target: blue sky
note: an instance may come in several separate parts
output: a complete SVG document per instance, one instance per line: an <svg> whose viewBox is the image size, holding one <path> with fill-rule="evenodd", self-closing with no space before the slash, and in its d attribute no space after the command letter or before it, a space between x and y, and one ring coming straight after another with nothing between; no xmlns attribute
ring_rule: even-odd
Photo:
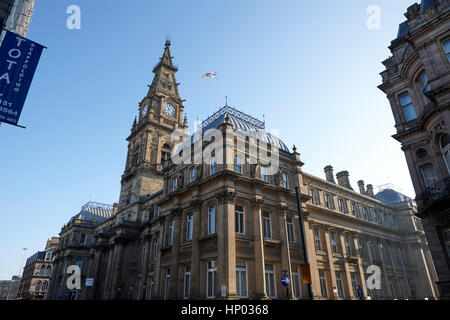
<svg viewBox="0 0 450 320"><path fill-rule="evenodd" d="M395 133L393 116L387 99L377 87L381 82L382 61L389 56L388 44L396 37L398 24L405 20L404 14L412 0L283 1L253 0L202 1L146 0L121 1L99 0L38 0L36 6L28 38L46 46L28 96L20 121L28 129L21 129L4 124L0 126L2 176L0 180L0 217L2 222L0 236L0 279L8 279L19 272L24 247L29 248L27 256L44 248L47 239L58 234L62 225L80 210L81 205L90 200L112 204L118 200L127 147L126 140L139 103L152 80L152 69L162 54L164 41L169 34L172 41L171 51L179 68L177 79L190 125L197 119L202 120L215 111L215 80L199 78L205 72L217 72L219 76L220 104L224 105L226 94L230 105L260 118L265 115L267 129L279 129L279 135L288 146L296 145L305 163L304 171L323 177L323 168L330 163L336 171L348 170L353 188L358 189L356 182L361 179L375 186L390 182L408 195L415 196L400 144L390 137ZM67 7L73 3L81 8L81 30L66 29ZM381 30L371 30L366 27L367 7L375 4L381 8Z"/></svg>

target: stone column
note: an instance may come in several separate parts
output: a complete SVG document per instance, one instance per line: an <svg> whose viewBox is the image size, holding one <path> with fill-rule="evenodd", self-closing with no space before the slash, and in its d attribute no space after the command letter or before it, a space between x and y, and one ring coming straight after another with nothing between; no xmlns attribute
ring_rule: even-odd
<svg viewBox="0 0 450 320"><path fill-rule="evenodd" d="M156 299L160 299L163 297L164 283L164 279L162 279L162 274L161 276L162 269L161 256L161 252L160 248L164 246L163 242L164 238L164 232L163 225L165 229L165 224L163 223L164 219L160 219L160 228L159 235L157 252L157 256L155 266L154 288L154 295Z"/></svg>
<svg viewBox="0 0 450 320"><path fill-rule="evenodd" d="M180 265L179 267L179 248L181 237L182 232L181 227L181 221L182 211L183 210L179 209L172 210L172 215L170 219L174 219L173 241L171 251L171 257L170 278L169 295L169 299L174 299L174 300L178 298L178 285L179 281L178 277Z"/></svg>
<svg viewBox="0 0 450 320"><path fill-rule="evenodd" d="M124 240L119 238L117 242L117 249L115 261L113 267L112 283L111 290L111 298L114 299L122 299L124 298L123 294L124 290L121 286L120 282L122 278L121 266L123 262L123 261L125 242ZM119 287L121 289L120 294L118 291Z"/></svg>
<svg viewBox="0 0 450 320"><path fill-rule="evenodd" d="M254 232L254 247L255 271L255 298L266 299L268 298L266 289L265 276L264 244L264 240L262 220L262 208L264 201L263 197L259 195L256 195L252 205L253 226Z"/></svg>
<svg viewBox="0 0 450 320"><path fill-rule="evenodd" d="M330 236L330 232L336 232L337 234L337 230L333 228L329 227L325 230L324 234L325 234L326 247L328 258L329 272L330 274L331 288L327 288L328 290L328 296L332 298L333 299L335 299L333 289L335 287L337 287L336 281L336 277L334 263L334 259L332 249ZM338 245L337 243L335 244ZM337 241L337 237L336 240Z"/></svg>
<svg viewBox="0 0 450 320"><path fill-rule="evenodd" d="M281 259L282 271L286 270L288 274L291 281L290 285L288 287L288 296L287 298L291 299L294 297L294 293L292 280L292 273L290 253L289 240L287 230L287 219L286 214L288 207L286 203L282 202L278 208L279 230L281 246ZM283 296L286 292L282 292L279 296Z"/></svg>
<svg viewBox="0 0 450 320"><path fill-rule="evenodd" d="M200 299L200 246L202 219L202 204L200 200L195 200L191 202L191 206L193 209L193 237L192 242L191 265L191 277L190 298L196 300Z"/></svg>
<svg viewBox="0 0 450 320"><path fill-rule="evenodd" d="M319 297L321 292L320 287L317 259L316 249L315 242L314 228L316 228L320 231L320 226L314 223L309 223L306 221L304 221L305 245L307 252L308 262L310 266L311 280L312 281L311 288L312 293L313 297ZM309 299L307 290L302 290L303 298Z"/></svg>
<svg viewBox="0 0 450 320"><path fill-rule="evenodd" d="M350 254L347 250L347 248L345 240L345 237L346 233L349 237L353 237L352 233L348 231L345 232L341 233L340 234L340 238L342 246L342 253L344 260L344 268L346 277L347 285L348 289L349 287L349 297L353 296L352 295L351 292L352 294L351 276L348 257L349 259L350 255ZM350 244L351 246L351 241Z"/></svg>
<svg viewBox="0 0 450 320"><path fill-rule="evenodd" d="M235 233L235 210L234 206L236 193L234 189L228 188L225 190L217 194L216 197L218 201L217 220L217 237L218 253L217 288L216 297L221 297L221 286L226 285L226 295L225 299L237 299L236 284L236 256Z"/></svg>
<svg viewBox="0 0 450 320"><path fill-rule="evenodd" d="M146 299L147 291L148 273L149 261L152 247L151 246L151 237L148 233L144 238L143 241L145 244L145 255L143 263L143 269L141 277L142 281L142 286L146 286L141 289L142 291L141 300L145 300Z"/></svg>
<svg viewBox="0 0 450 320"><path fill-rule="evenodd" d="M111 288L112 282L112 270L115 257L116 246L111 244L107 250L108 251L107 258L108 256L106 263L107 263L106 272L104 279L105 283L104 282L103 288L102 299L105 299L105 295L106 291L108 292L108 296L106 297L108 300L111 299L111 294L112 286Z"/></svg>
<svg viewBox="0 0 450 320"><path fill-rule="evenodd" d="M376 247L378 247L378 253L381 258L380 260L384 261L383 262L381 267L380 265L381 273L381 284L385 297L387 292L386 289L388 286L389 282L387 274L387 269L386 265L388 262L382 254L380 245ZM387 246L384 242L382 243L385 251L387 256ZM385 298L384 296L383 299ZM383 285L384 283L384 287Z"/></svg>
<svg viewBox="0 0 450 320"><path fill-rule="evenodd" d="M360 254L360 251L358 239L354 237L355 250L357 250L359 258L358 259L358 269L360 276L361 287L363 291L363 295L367 297L367 289L364 274L364 270L362 262L362 258ZM356 299L359 297L355 297L354 290L351 280L350 276L348 279L347 278L350 291L350 296L352 299ZM361 235L357 236L362 239L363 246L363 250L366 256L368 256L370 260L371 258L371 254L365 245L366 241Z"/></svg>

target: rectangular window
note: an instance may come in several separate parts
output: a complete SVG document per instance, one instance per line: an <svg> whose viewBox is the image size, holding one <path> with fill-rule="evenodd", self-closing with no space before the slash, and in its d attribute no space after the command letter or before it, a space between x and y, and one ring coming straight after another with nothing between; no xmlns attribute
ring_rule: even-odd
<svg viewBox="0 0 450 320"><path fill-rule="evenodd" d="M388 259L386 249L383 244L384 243L380 243L380 247L384 262L388 262Z"/></svg>
<svg viewBox="0 0 450 320"><path fill-rule="evenodd" d="M210 170L210 175L212 175L216 173L216 161L215 157L214 157L210 159L210 165L209 172Z"/></svg>
<svg viewBox="0 0 450 320"><path fill-rule="evenodd" d="M380 224L380 220L378 211L374 209L373 213L374 215L374 219L377 224Z"/></svg>
<svg viewBox="0 0 450 320"><path fill-rule="evenodd" d="M184 297L185 299L189 298L190 294L190 289L191 271L191 267L190 265L186 265L185 267L184 284Z"/></svg>
<svg viewBox="0 0 450 320"><path fill-rule="evenodd" d="M170 269L166 269L166 272L164 286L164 299L167 300L169 296L170 284Z"/></svg>
<svg viewBox="0 0 450 320"><path fill-rule="evenodd" d="M294 231L292 218L287 218L286 221L287 228L288 240L289 242L293 243L295 242Z"/></svg>
<svg viewBox="0 0 450 320"><path fill-rule="evenodd" d="M360 286L359 285L356 279L355 273L351 273L350 276L351 278L351 282L353 290L354 297L358 297L358 290Z"/></svg>
<svg viewBox="0 0 450 320"><path fill-rule="evenodd" d="M406 298L405 290L404 288L403 279L399 279L398 281L401 297L401 298L405 299L403 298Z"/></svg>
<svg viewBox="0 0 450 320"><path fill-rule="evenodd" d="M320 284L321 294L323 298L327 298L328 296L327 291L327 287L325 275L324 271L319 271L319 276Z"/></svg>
<svg viewBox="0 0 450 320"><path fill-rule="evenodd" d="M371 254L373 260L377 260L376 248L374 243L373 241L369 241L369 246Z"/></svg>
<svg viewBox="0 0 450 320"><path fill-rule="evenodd" d="M263 213L263 229L264 237L267 238L271 239L272 238L271 227L271 217L269 213Z"/></svg>
<svg viewBox="0 0 450 320"><path fill-rule="evenodd" d="M169 224L168 237L168 244L170 247L173 243L174 231L174 220L171 220Z"/></svg>
<svg viewBox="0 0 450 320"><path fill-rule="evenodd" d="M272 298L276 298L275 278L274 264L266 264L265 267L265 274L266 288L268 296Z"/></svg>
<svg viewBox="0 0 450 320"><path fill-rule="evenodd" d="M149 277L149 283L148 294L149 300L152 300L153 296L154 280L154 278L153 277Z"/></svg>
<svg viewBox="0 0 450 320"><path fill-rule="evenodd" d="M338 207L340 212L345 213L344 206L344 200L340 198L338 200Z"/></svg>
<svg viewBox="0 0 450 320"><path fill-rule="evenodd" d="M178 179L177 177L173 179L173 183L172 190L175 191L177 190L178 186Z"/></svg>
<svg viewBox="0 0 450 320"><path fill-rule="evenodd" d="M188 241L192 240L193 234L193 214L191 214L187 216L186 225L186 240Z"/></svg>
<svg viewBox="0 0 450 320"><path fill-rule="evenodd" d="M141 251L141 261L142 263L145 259L146 246L144 244Z"/></svg>
<svg viewBox="0 0 450 320"><path fill-rule="evenodd" d="M309 195L311 198L310 200L311 204L315 204L314 193L315 192L311 189L309 189Z"/></svg>
<svg viewBox="0 0 450 320"><path fill-rule="evenodd" d="M320 233L319 229L315 228L314 230L315 240L316 251L320 251L322 250L321 247L321 242Z"/></svg>
<svg viewBox="0 0 450 320"><path fill-rule="evenodd" d="M399 247L400 253L400 254L403 264L406 265L407 261L405 250L402 246L400 249Z"/></svg>
<svg viewBox="0 0 450 320"><path fill-rule="evenodd" d="M85 233L81 233L80 238L80 245L86 245L87 237L87 235Z"/></svg>
<svg viewBox="0 0 450 320"><path fill-rule="evenodd" d="M353 202L351 202L351 211L353 216L357 216L356 215L357 208L356 210L356 204Z"/></svg>
<svg viewBox="0 0 450 320"><path fill-rule="evenodd" d="M365 258L365 253L363 240L360 238L358 239L359 249L360 257L363 258Z"/></svg>
<svg viewBox="0 0 450 320"><path fill-rule="evenodd" d="M241 159L239 157L235 157L235 172L241 174L242 172L242 168Z"/></svg>
<svg viewBox="0 0 450 320"><path fill-rule="evenodd" d="M450 63L450 39L446 40L446 41L442 43L444 50L445 54L446 54L449 61Z"/></svg>
<svg viewBox="0 0 450 320"><path fill-rule="evenodd" d="M159 240L155 239L153 241L152 257L153 260L156 260L157 256L158 241Z"/></svg>
<svg viewBox="0 0 450 320"><path fill-rule="evenodd" d="M208 262L207 263L207 298L215 298L216 294L216 270L215 261L210 261Z"/></svg>
<svg viewBox="0 0 450 320"><path fill-rule="evenodd" d="M331 232L330 235L332 250L333 253L338 253L338 249L336 239L336 234L335 232Z"/></svg>
<svg viewBox="0 0 450 320"><path fill-rule="evenodd" d="M261 166L260 169L261 180L267 182L268 182L267 167L263 166Z"/></svg>
<svg viewBox="0 0 450 320"><path fill-rule="evenodd" d="M293 272L292 275L292 283L294 292L294 296L298 298L302 297L301 296L301 288L300 277L298 272Z"/></svg>
<svg viewBox="0 0 450 320"><path fill-rule="evenodd" d="M244 234L245 232L245 223L244 208L241 206L236 205L235 208L235 223L236 233L240 234Z"/></svg>
<svg viewBox="0 0 450 320"><path fill-rule="evenodd" d="M396 293L394 285L392 279L389 279L389 285L392 297L394 298L396 297Z"/></svg>
<svg viewBox="0 0 450 320"><path fill-rule="evenodd" d="M363 215L365 220L369 220L368 211L367 207L363 207Z"/></svg>
<svg viewBox="0 0 450 320"><path fill-rule="evenodd" d="M427 165L421 167L421 170L424 181L426 187L429 187L438 181L435 170L433 166L434 165Z"/></svg>
<svg viewBox="0 0 450 320"><path fill-rule="evenodd" d="M342 300L344 297L344 293L342 280L341 275L340 273L336 273L336 281L337 287L338 295Z"/></svg>
<svg viewBox="0 0 450 320"><path fill-rule="evenodd" d="M330 209L331 209L330 200L330 198L328 194L326 193L324 193L324 198L325 206Z"/></svg>
<svg viewBox="0 0 450 320"><path fill-rule="evenodd" d="M348 256L352 256L353 255L351 243L351 239L349 234L345 234L345 242L347 253Z"/></svg>
<svg viewBox="0 0 450 320"><path fill-rule="evenodd" d="M400 103L404 113L406 121L410 121L416 119L417 117L415 110L410 97L409 93L403 93L403 94L399 96Z"/></svg>
<svg viewBox="0 0 450 320"><path fill-rule="evenodd" d="M215 206L211 206L208 210L208 234L214 234L215 232L215 227L216 221L215 223L216 217L215 210Z"/></svg>
<svg viewBox="0 0 450 320"><path fill-rule="evenodd" d="M237 295L242 298L247 298L248 296L247 283L247 265L245 261L236 261L236 285Z"/></svg>
<svg viewBox="0 0 450 320"><path fill-rule="evenodd" d="M162 207L156 206L156 217L159 217L161 213L162 209L160 208Z"/></svg>
<svg viewBox="0 0 450 320"><path fill-rule="evenodd" d="M282 174L283 187L287 189L289 188L289 182L288 175L285 173Z"/></svg>
<svg viewBox="0 0 450 320"><path fill-rule="evenodd" d="M190 182L194 182L196 179L196 171L195 167L191 169L190 172Z"/></svg>

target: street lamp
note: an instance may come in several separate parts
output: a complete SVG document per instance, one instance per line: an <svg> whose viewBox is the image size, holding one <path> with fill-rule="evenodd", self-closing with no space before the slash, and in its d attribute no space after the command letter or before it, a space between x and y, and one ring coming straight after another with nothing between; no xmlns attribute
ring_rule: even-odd
<svg viewBox="0 0 450 320"><path fill-rule="evenodd" d="M23 251L24 249L24 253L21 262L19 270L18 277L19 284L20 284L22 268L24 257L25 259L26 251L29 249L27 248L22 248ZM6 300L9 300L10 290L11 292L11 287L14 282L12 278L10 284L8 291L7 297Z"/></svg>

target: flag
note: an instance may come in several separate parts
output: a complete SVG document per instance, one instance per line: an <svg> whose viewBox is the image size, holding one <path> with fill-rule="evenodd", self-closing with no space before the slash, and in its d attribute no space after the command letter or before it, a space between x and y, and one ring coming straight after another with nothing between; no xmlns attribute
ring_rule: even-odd
<svg viewBox="0 0 450 320"><path fill-rule="evenodd" d="M201 78L208 77L216 78L214 77L216 77L216 73L214 72L212 73L208 73L201 75Z"/></svg>

